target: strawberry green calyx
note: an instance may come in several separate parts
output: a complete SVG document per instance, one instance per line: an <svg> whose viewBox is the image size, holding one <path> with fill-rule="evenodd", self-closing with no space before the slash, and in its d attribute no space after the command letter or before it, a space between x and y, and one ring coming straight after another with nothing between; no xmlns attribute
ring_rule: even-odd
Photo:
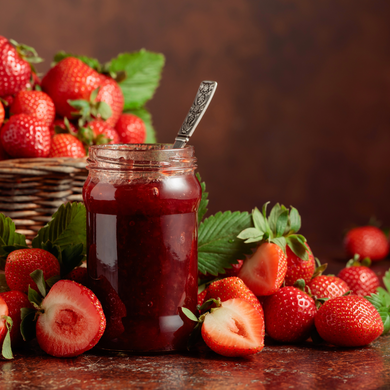
<svg viewBox="0 0 390 390"><path fill-rule="evenodd" d="M11 347L11 332L13 324L12 318L9 316L2 316L2 318L5 322L5 325L7 329L5 337L3 341L2 350L2 356L6 359L13 359L13 355Z"/></svg>
<svg viewBox="0 0 390 390"><path fill-rule="evenodd" d="M371 259L368 257L363 258L365 259L360 260L360 256L359 254L355 254L353 258L349 260L346 264L346 268L352 267L355 266L361 266L370 267L371 263Z"/></svg>
<svg viewBox="0 0 390 390"><path fill-rule="evenodd" d="M44 60L40 57L39 57L35 49L31 47L24 44L20 44L14 40L10 38L10 43L14 46L16 50L21 57L23 59L28 62L29 62L30 65L34 63L39 63L43 61Z"/></svg>
<svg viewBox="0 0 390 390"><path fill-rule="evenodd" d="M286 246L288 246L296 256L303 260L309 260L307 244L305 237L297 233L301 226L301 218L297 210L293 206L289 211L285 206L278 203L273 207L267 218L267 206L269 202L263 205L261 213L257 207L252 212L252 217L254 226L243 230L237 237L243 240L246 244L257 242L260 244L266 242L270 242L278 245L286 254Z"/></svg>
<svg viewBox="0 0 390 390"><path fill-rule="evenodd" d="M384 330L382 336L390 331L390 270L388 270L383 278L383 281L385 288L379 287L377 288L377 292L365 297L375 308L379 313L382 320L384 326Z"/></svg>

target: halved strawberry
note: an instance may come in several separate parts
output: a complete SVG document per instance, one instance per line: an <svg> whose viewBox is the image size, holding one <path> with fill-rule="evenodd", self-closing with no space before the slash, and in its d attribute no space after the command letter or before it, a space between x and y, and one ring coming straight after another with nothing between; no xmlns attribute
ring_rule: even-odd
<svg viewBox="0 0 390 390"><path fill-rule="evenodd" d="M243 265L238 275L255 295L260 296L270 295L276 292L282 284L286 274L287 268L287 261L286 256L282 249L277 245L273 243L262 243L256 250L252 256L245 260Z"/></svg>
<svg viewBox="0 0 390 390"><path fill-rule="evenodd" d="M243 356L258 353L264 348L264 322L263 318L255 308L247 301L238 298L229 300L222 303L220 307L213 309L210 313L206 313L201 332L204 342L215 352L224 356Z"/></svg>
<svg viewBox="0 0 390 390"><path fill-rule="evenodd" d="M36 325L36 338L41 348L50 355L58 357L70 357L79 355L95 346L103 334L106 326L106 321L101 304L93 292L87 288L73 281L67 280L61 280L53 285L48 294L42 302L40 311Z"/></svg>
<svg viewBox="0 0 390 390"><path fill-rule="evenodd" d="M4 299L0 296L0 345L2 344L7 332L6 321L5 317L9 315L9 310L7 305Z"/></svg>

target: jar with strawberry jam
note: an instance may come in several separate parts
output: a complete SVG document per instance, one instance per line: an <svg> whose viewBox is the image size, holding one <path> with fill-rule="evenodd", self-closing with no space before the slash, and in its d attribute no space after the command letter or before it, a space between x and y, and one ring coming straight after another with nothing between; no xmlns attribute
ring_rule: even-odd
<svg viewBox="0 0 390 390"><path fill-rule="evenodd" d="M184 350L194 324L182 312L181 308L185 307L195 313L197 301L197 213L201 195L201 188L194 174L196 163L193 147L189 146L181 149L174 149L169 144L126 144L122 145L103 145L90 147L88 165L89 175L83 187L83 197L87 212L87 258L89 285L102 303L107 322L106 330L98 346L103 349L139 353L151 353Z"/></svg>

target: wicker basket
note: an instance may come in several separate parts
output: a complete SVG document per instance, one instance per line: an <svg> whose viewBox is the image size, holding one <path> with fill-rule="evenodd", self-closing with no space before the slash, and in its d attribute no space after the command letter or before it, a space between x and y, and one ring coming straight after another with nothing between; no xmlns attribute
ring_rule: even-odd
<svg viewBox="0 0 390 390"><path fill-rule="evenodd" d="M38 230L46 224L61 204L68 201L82 201L82 187L87 176L86 159L62 158L32 158L30 159L15 159L0 161L0 212L11 218L15 223L16 231L26 236L27 242L34 238Z"/></svg>

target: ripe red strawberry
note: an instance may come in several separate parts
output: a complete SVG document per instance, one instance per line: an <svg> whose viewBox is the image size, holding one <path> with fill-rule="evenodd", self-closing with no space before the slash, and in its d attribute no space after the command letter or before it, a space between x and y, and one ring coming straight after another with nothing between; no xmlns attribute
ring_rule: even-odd
<svg viewBox="0 0 390 390"><path fill-rule="evenodd" d="M106 121L107 124L113 127L115 126L119 118L122 113L124 106L124 97L122 91L120 87L114 79L101 75L102 79L96 101L103 101L107 103L111 108L112 114Z"/></svg>
<svg viewBox="0 0 390 390"><path fill-rule="evenodd" d="M42 121L29 115L23 114L19 114L17 115L13 115L5 125L1 129L0 136L1 142L7 154L13 157L47 157L49 153L51 140L49 127Z"/></svg>
<svg viewBox="0 0 390 390"><path fill-rule="evenodd" d="M351 266L343 269L339 272L338 277L346 282L353 294L364 296L369 295L376 292L376 290L380 285L379 279L375 273L369 268L365 266Z"/></svg>
<svg viewBox="0 0 390 390"><path fill-rule="evenodd" d="M37 118L45 122L47 126L51 126L54 120L55 116L55 107L53 102L51 98L45 93L41 91L27 90L23 90L18 93L15 97L10 110L10 114L27 114Z"/></svg>
<svg viewBox="0 0 390 390"><path fill-rule="evenodd" d="M307 285L308 281L309 282L313 275L316 267L314 257L312 252L310 249L307 251L309 259L307 260L303 260L299 257L287 246L286 248L287 262L287 270L285 278L285 284L288 286L292 286L299 279L303 279Z"/></svg>
<svg viewBox="0 0 390 390"><path fill-rule="evenodd" d="M343 295L350 290L348 284L343 280L338 277L329 275L320 275L313 278L306 286L310 288L311 295L317 298L328 298L332 299Z"/></svg>
<svg viewBox="0 0 390 390"><path fill-rule="evenodd" d="M204 302L206 297L207 291L207 289L204 290L200 293L198 294L197 303L201 307Z"/></svg>
<svg viewBox="0 0 390 390"><path fill-rule="evenodd" d="M8 307L9 313L8 315L12 318L13 324L10 335L11 337L11 343L12 347L17 347L22 345L23 339L20 331L21 317L21 308L33 308L26 294L25 294L20 291L14 290L11 291L0 293L0 297L5 301Z"/></svg>
<svg viewBox="0 0 390 390"><path fill-rule="evenodd" d="M68 357L77 356L95 346L102 336L105 330L106 322L102 307L99 301L93 292L86 287L73 281L67 280L61 280L54 284L47 295L42 302L40 311L36 325L36 337L39 345L44 351L50 355L58 357Z"/></svg>
<svg viewBox="0 0 390 390"><path fill-rule="evenodd" d="M53 135L49 157L68 157L81 158L86 156L86 152L83 144L78 138L71 134L65 133Z"/></svg>
<svg viewBox="0 0 390 390"><path fill-rule="evenodd" d="M257 310L248 302L242 299L231 299L222 303L220 307L216 308L211 312L206 314L202 327L201 332L203 339L210 349L219 354L225 356L244 356L260 352L264 346L264 323L263 318Z"/></svg>
<svg viewBox="0 0 390 390"><path fill-rule="evenodd" d="M1 101L0 102L0 128L3 123L5 115L5 112L4 107Z"/></svg>
<svg viewBox="0 0 390 390"><path fill-rule="evenodd" d="M2 345L7 332L6 321L4 317L9 315L9 311L8 306L3 298L0 295L0 345Z"/></svg>
<svg viewBox="0 0 390 390"><path fill-rule="evenodd" d="M111 144L115 144L119 143L119 136L116 130L105 121L101 120L94 120L90 122L89 121L88 125L93 131L95 138L95 144L99 144L103 143L104 139L108 139L111 141L107 142Z"/></svg>
<svg viewBox="0 0 390 390"><path fill-rule="evenodd" d="M249 258L245 260L243 265L238 275L256 296L261 296L270 295L276 292L282 284L286 274L287 268L287 261L286 256L280 247L273 243L262 243Z"/></svg>
<svg viewBox="0 0 390 390"><path fill-rule="evenodd" d="M77 133L77 129L74 125L73 123L69 122L65 123L64 118L56 118L50 127L50 133L51 137L58 133L68 133L73 134L73 135ZM56 129L56 128L60 128L61 129Z"/></svg>
<svg viewBox="0 0 390 390"><path fill-rule="evenodd" d="M264 307L265 323L267 334L273 339L280 342L284 342L295 343L304 341L309 338L314 325L314 320L317 310L314 299L307 294L296 287L287 286L280 289L266 300Z"/></svg>
<svg viewBox="0 0 390 390"><path fill-rule="evenodd" d="M50 253L42 249L36 248L31 249L22 249L16 250L10 253L7 258L5 268L5 276L7 284L11 290L17 290L27 294L28 290L28 286L37 291L38 291L37 285L33 280L30 275L33 271L39 269L43 271L44 280L47 280L52 277L60 274L60 265L56 257Z"/></svg>
<svg viewBox="0 0 390 390"><path fill-rule="evenodd" d="M81 99L88 100L92 91L96 89L101 84L101 75L97 72L78 59L73 57L67 57L60 61L52 68L48 72L42 79L42 88L52 99L55 105L57 114L72 119L72 112L77 111L69 105L68 100L74 100Z"/></svg>
<svg viewBox="0 0 390 390"><path fill-rule="evenodd" d="M206 290L206 294L205 301L206 301L212 298L216 299L220 298L222 302L226 301L230 299L238 298L243 299L252 304L259 312L263 317L263 310L257 298L249 288L245 284L240 278L236 277L230 277L221 279L210 284Z"/></svg>
<svg viewBox="0 0 390 390"><path fill-rule="evenodd" d="M145 142L146 136L146 128L144 123L142 119L132 114L124 113L126 114L121 114L115 126L115 128L118 133L120 140L120 142L125 143L141 143Z"/></svg>
<svg viewBox="0 0 390 390"><path fill-rule="evenodd" d="M0 36L0 98L8 95L12 95L24 89L30 78L31 72L30 64L26 61L14 46L4 37Z"/></svg>
<svg viewBox="0 0 390 390"><path fill-rule="evenodd" d="M363 297L352 295L348 295L328 300L320 307L315 318L315 325L318 332L323 339L327 342L334 345L348 347L357 347L369 344L382 334L384 327L380 316L378 312L370 302Z"/></svg>
<svg viewBox="0 0 390 390"><path fill-rule="evenodd" d="M76 282L85 286L87 286L88 280L87 268L83 267L78 267L74 269L66 276L66 278L64 279L72 280Z"/></svg>
<svg viewBox="0 0 390 390"><path fill-rule="evenodd" d="M350 256L357 254L362 258L369 257L373 261L378 261L383 259L389 254L389 243L384 233L379 228L372 226L364 226L355 228L349 231L345 237L344 244L347 253Z"/></svg>

